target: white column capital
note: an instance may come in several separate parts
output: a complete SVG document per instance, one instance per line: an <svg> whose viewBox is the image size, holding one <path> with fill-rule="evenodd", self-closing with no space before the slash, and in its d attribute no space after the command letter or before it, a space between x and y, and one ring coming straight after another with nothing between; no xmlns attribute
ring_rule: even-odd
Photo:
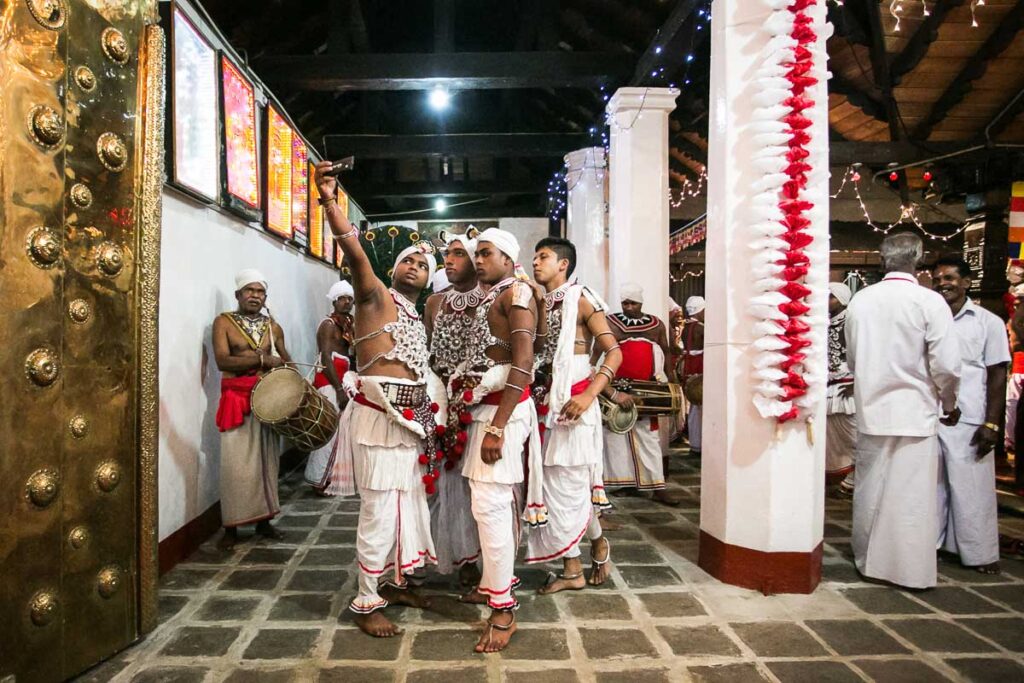
<svg viewBox="0 0 1024 683"><path fill-rule="evenodd" d="M680 93L680 89L674 88L650 87L622 87L617 90L606 106L606 113L613 116L625 112L631 112L643 110L671 112L676 108L676 100Z"/></svg>
<svg viewBox="0 0 1024 683"><path fill-rule="evenodd" d="M564 159L567 172L574 172L589 168L604 169L607 165L607 161L604 147L587 147L570 152L564 156Z"/></svg>

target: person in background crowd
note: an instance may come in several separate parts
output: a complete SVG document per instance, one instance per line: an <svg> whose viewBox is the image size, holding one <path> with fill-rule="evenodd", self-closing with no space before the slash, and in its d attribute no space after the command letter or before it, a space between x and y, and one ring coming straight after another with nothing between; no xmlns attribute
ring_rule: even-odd
<svg viewBox="0 0 1024 683"><path fill-rule="evenodd" d="M313 386L341 412L349 400L341 381L350 367L351 344L354 337L354 320L351 314L355 295L350 283L343 280L334 284L326 296L332 307L332 312L320 322L316 335L321 369L314 377ZM326 495L335 461L337 433L325 446L309 454L304 475L306 483L322 495Z"/></svg>
<svg viewBox="0 0 1024 683"><path fill-rule="evenodd" d="M958 403L961 413L959 422L952 426L940 425L938 435L941 452L938 500L939 548L959 555L962 564L986 574L999 574L999 539L995 482L995 449L999 436L999 420L1003 413L1006 390L1007 365L1010 359L1006 330L1000 318L970 301L971 271L969 265L959 256L939 258L932 270L933 287L945 300L953 313L953 331L960 343L961 377Z"/></svg>
<svg viewBox="0 0 1024 683"><path fill-rule="evenodd" d="M1024 341L1024 337L1018 336L1019 321L1015 327L1014 321L1019 313L1024 315L1024 308L1019 305L1024 293L1024 262L1014 259L1008 269L1007 276L1010 286L1003 298L1008 317L1007 329L1012 357L1012 364L1007 386L1005 414L1004 447L1009 452L1016 452L1016 432L1018 404L1024 385L1024 349L1021 345Z"/></svg>
<svg viewBox="0 0 1024 683"><path fill-rule="evenodd" d="M219 315L213 323L213 347L217 365L223 374L216 423L221 434L221 460L220 477L222 521L225 531L217 547L228 551L237 543L237 527L255 523L257 534L277 541L284 535L269 523L280 511L278 488L279 459L282 449L280 437L259 422L251 413L250 397L253 389L264 374L291 361L285 343L283 329L268 315L263 313L267 298L267 280L258 270L246 269L235 276L237 310Z"/></svg>
<svg viewBox="0 0 1024 683"><path fill-rule="evenodd" d="M941 407L943 424L954 427L961 416L956 400L960 382L960 352L949 307L940 295L919 285L914 273L924 251L921 239L910 232L887 236L880 248L884 280L859 292L847 309L846 333L848 362L855 379L854 390L858 427L852 541L856 567L863 576L911 588L929 588L936 584L938 445L937 432Z"/></svg>
<svg viewBox="0 0 1024 683"><path fill-rule="evenodd" d="M827 402L826 449L826 483L831 484L838 482L840 493L851 497L854 489L854 451L857 433L856 410L854 395L854 379L847 362L846 324L847 308L852 297L851 289L843 283L830 282L829 312L830 317L827 335L828 371L826 398Z"/></svg>
<svg viewBox="0 0 1024 683"><path fill-rule="evenodd" d="M704 353L705 315L706 303L704 297L692 296L687 299L685 306L686 317L682 342L684 353L680 383L685 384L691 377L700 376L702 383ZM702 449L702 404L691 402L687 416L687 430L691 455L700 458Z"/></svg>

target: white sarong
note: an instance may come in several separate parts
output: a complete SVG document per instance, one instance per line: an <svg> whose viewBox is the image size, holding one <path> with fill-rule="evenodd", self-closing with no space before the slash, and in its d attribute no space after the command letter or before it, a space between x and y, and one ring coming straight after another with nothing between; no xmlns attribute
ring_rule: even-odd
<svg viewBox="0 0 1024 683"><path fill-rule="evenodd" d="M692 451L700 452L702 444L702 405L691 404L687 416L688 440Z"/></svg>
<svg viewBox="0 0 1024 683"><path fill-rule="evenodd" d="M1018 404L1024 384L1024 374L1017 373L1009 375L1007 383L1007 395L1005 411L1005 428L1004 445L1007 450L1015 451L1015 431L1017 419L1017 412Z"/></svg>
<svg viewBox="0 0 1024 683"><path fill-rule="evenodd" d="M976 456L976 447L970 443L978 429L977 425L960 423L952 427L940 425L938 435L941 455L937 505L938 547L959 555L963 565L972 567L990 564L999 561L999 538L995 477L994 450L979 460Z"/></svg>
<svg viewBox="0 0 1024 683"><path fill-rule="evenodd" d="M253 414L245 415L243 425L221 433L220 486L222 523L224 527L235 527L272 519L280 512L278 489L279 461L282 450L281 437L265 426Z"/></svg>
<svg viewBox="0 0 1024 683"><path fill-rule="evenodd" d="M633 429L626 434L616 434L603 428L604 456L604 483L607 488L635 487L641 490L653 490L665 488L659 430L651 429L651 420L647 418L640 418Z"/></svg>
<svg viewBox="0 0 1024 683"><path fill-rule="evenodd" d="M918 437L876 436L859 433L857 443L853 516L852 544L857 568L863 575L909 588L928 588L936 585L936 564L935 541L937 537L936 484L938 473L938 440L936 436Z"/></svg>
<svg viewBox="0 0 1024 683"><path fill-rule="evenodd" d="M338 436L338 431L322 448L309 453L304 474L305 482L316 489L323 491L327 489L332 474ZM327 401L337 409L338 407L337 393L333 386L327 385L317 390Z"/></svg>
<svg viewBox="0 0 1024 683"><path fill-rule="evenodd" d="M437 493L429 499L429 508L431 519L431 532L437 553L437 571L442 574L450 574L467 564L476 562L480 555L480 545L477 525L471 510L471 495L469 481L456 469L444 470L437 484Z"/></svg>

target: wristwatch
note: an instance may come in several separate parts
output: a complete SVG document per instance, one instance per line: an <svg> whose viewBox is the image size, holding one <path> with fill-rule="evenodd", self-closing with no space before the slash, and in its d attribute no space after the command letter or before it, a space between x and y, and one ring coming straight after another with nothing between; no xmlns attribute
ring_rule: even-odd
<svg viewBox="0 0 1024 683"><path fill-rule="evenodd" d="M499 439L503 437L504 429L495 426L491 424L488 424L483 427L484 432L495 436Z"/></svg>
<svg viewBox="0 0 1024 683"><path fill-rule="evenodd" d="M983 426L993 431L998 433L999 431L999 425L991 422L986 422Z"/></svg>

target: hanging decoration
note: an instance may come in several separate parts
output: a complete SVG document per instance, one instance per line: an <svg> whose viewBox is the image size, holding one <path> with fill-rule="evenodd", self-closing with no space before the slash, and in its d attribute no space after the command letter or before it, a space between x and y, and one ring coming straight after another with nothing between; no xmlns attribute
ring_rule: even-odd
<svg viewBox="0 0 1024 683"><path fill-rule="evenodd" d="M762 87L754 97L752 163L763 175L756 184L752 207L754 218L751 246L755 252L751 264L755 291L748 308L756 320L753 346L757 353L753 361L754 405L762 417L775 419L778 424L805 417L810 436L810 419L822 392L822 373L815 365L822 354L809 332L824 323L812 316L811 297L823 291L824 283L813 273L809 247L815 242L813 227L827 223L826 207L809 200L807 185L819 185L827 176L827 168L814 167L812 151L819 151L821 143L812 136L822 127L816 111L813 87L827 77L814 18L805 11L824 0L769 0L773 10L762 29L770 36L762 51L757 77Z"/></svg>
<svg viewBox="0 0 1024 683"><path fill-rule="evenodd" d="M670 255L674 255L694 245L706 240L707 232L707 223L706 214L694 222L674 233L670 235L669 244L669 249Z"/></svg>

